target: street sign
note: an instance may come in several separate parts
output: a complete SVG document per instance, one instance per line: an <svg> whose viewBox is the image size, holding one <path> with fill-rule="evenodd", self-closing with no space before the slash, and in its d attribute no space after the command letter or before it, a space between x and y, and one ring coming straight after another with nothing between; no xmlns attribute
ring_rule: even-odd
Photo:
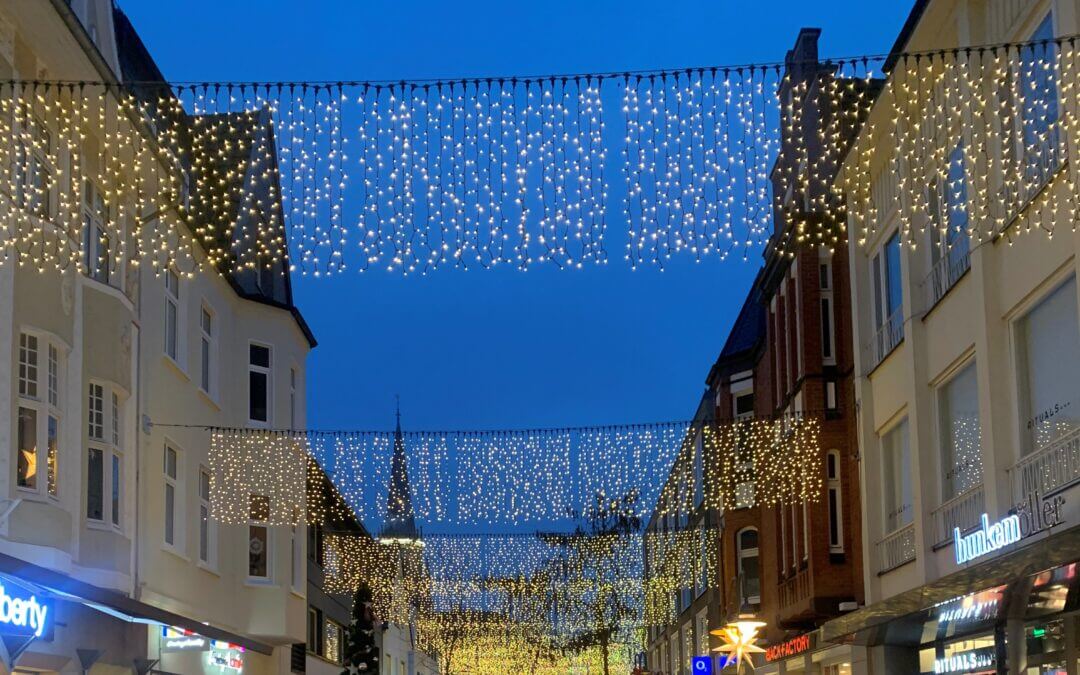
<svg viewBox="0 0 1080 675"><path fill-rule="evenodd" d="M705 656L700 656L692 658L692 671L693 675L711 675L713 672L712 661L711 657Z"/></svg>

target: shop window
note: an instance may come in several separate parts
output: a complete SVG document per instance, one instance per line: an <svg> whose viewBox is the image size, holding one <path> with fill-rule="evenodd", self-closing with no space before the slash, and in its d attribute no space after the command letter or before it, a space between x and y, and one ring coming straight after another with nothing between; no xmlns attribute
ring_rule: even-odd
<svg viewBox="0 0 1080 675"><path fill-rule="evenodd" d="M981 439L976 368L974 362L970 362L938 390L939 420L943 484L943 499L947 500L982 484L982 475Z"/></svg>
<svg viewBox="0 0 1080 675"><path fill-rule="evenodd" d="M1050 293L1016 323L1014 334L1017 350L1018 377L1023 439L1022 452L1026 455L1046 447L1074 430L1080 423L1080 359L1061 356L1080 353L1080 321L1077 308L1076 281L1073 277Z"/></svg>
<svg viewBox="0 0 1080 675"><path fill-rule="evenodd" d="M886 533L891 533L912 522L913 514L913 489L911 471L908 424L906 418L881 437L885 513L885 525Z"/></svg>

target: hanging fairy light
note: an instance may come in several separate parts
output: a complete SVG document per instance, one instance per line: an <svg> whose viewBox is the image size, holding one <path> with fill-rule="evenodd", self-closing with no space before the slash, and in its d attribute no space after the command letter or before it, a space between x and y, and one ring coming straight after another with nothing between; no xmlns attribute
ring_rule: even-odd
<svg viewBox="0 0 1080 675"><path fill-rule="evenodd" d="M596 497L633 497L632 516L637 517L689 514L695 507L691 496L699 492L705 508L724 509L746 506L746 485L752 485L753 502L765 506L821 499L824 478L818 436L821 421L813 414L717 423L674 422L547 429L495 431L403 432L411 491L411 507L416 518L435 525L513 525L565 523L588 511ZM393 432L308 432L212 428L210 435L211 501L214 517L224 523L245 523L248 519L248 494L268 495L283 519L293 524L304 518L319 520L323 515L306 501L304 477L314 466L325 473L354 513L374 530L385 521L394 446ZM695 473L686 450L701 436L701 471ZM664 482L674 472L680 477L677 483Z"/></svg>
<svg viewBox="0 0 1080 675"><path fill-rule="evenodd" d="M849 233L862 243L895 219L909 245L935 221L928 185L959 182L948 177L951 152L957 151L967 193L953 226L977 241L1038 231L1052 234L1057 222L1076 223L1080 192L1064 169L1078 117L1069 114L1078 92L1075 37L832 61L607 74L403 82L131 84L46 81L0 82L0 259L29 267L127 275L140 264L192 273L201 266L230 271L290 268L311 276L378 268L419 275L441 269L572 267L606 263L611 213L620 212L629 264L664 266L677 257L725 257L768 246L786 254L805 244L841 246ZM82 218L97 211L100 224L87 234ZM792 226L773 231L777 213Z"/></svg>

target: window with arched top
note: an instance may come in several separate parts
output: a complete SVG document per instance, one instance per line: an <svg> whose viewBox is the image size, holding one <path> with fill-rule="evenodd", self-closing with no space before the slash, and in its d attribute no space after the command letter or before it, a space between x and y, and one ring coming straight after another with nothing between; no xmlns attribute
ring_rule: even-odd
<svg viewBox="0 0 1080 675"><path fill-rule="evenodd" d="M844 552L843 539L843 517L841 463L839 450L829 450L826 455L826 474L829 538L830 553L840 553Z"/></svg>
<svg viewBox="0 0 1080 675"><path fill-rule="evenodd" d="M759 559L758 530L753 527L748 527L736 532L737 567L740 580L740 598L742 603L754 606L760 605L760 570Z"/></svg>

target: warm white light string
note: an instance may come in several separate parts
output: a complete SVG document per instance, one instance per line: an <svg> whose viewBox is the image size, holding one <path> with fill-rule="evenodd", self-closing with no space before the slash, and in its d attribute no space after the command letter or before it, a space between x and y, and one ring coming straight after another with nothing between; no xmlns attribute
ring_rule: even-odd
<svg viewBox="0 0 1080 675"><path fill-rule="evenodd" d="M927 227L952 228L978 240L1075 223L1078 195L1068 175L1060 191L1041 188L1061 171L1076 123L1077 71L1075 37L1054 40L882 57L635 73L432 81L308 83L167 83L0 82L0 259L35 268L105 268L118 275L141 263L192 271L204 263L235 271L287 264L301 273L317 275L372 268L422 274L437 269L593 265L622 254L632 265L663 265L675 256L722 257L770 245L787 252L802 242L835 246L845 241L849 215L859 242L870 239L894 210L909 244ZM940 218L927 186L939 185L942 194L961 189L948 175L951 153L959 146L967 198L948 206L964 218ZM608 251L612 213L621 213L626 250ZM103 226L85 238L82 231L86 210L98 212ZM883 175L896 177L899 196L876 188ZM777 213L793 227L781 236L772 231ZM834 182L837 166L847 157L849 169ZM879 75L891 66L883 94Z"/></svg>

